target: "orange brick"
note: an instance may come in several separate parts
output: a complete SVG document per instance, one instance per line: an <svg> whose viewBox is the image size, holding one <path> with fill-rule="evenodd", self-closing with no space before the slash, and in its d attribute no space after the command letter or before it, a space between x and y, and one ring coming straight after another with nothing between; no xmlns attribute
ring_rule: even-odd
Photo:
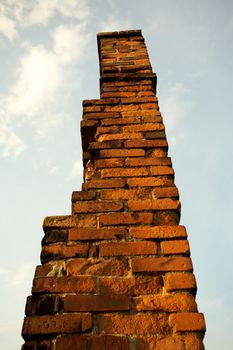
<svg viewBox="0 0 233 350"><path fill-rule="evenodd" d="M158 175L174 175L174 172L173 168L172 168L168 166L151 166L150 169L151 175L157 176Z"/></svg>
<svg viewBox="0 0 233 350"><path fill-rule="evenodd" d="M125 162L126 166L141 166L154 165L163 166L167 165L171 165L171 161L170 157L163 158L159 157L139 157L137 158L126 158Z"/></svg>
<svg viewBox="0 0 233 350"><path fill-rule="evenodd" d="M32 293L69 293L96 293L96 281L94 277L88 276L78 276L76 277L53 277L35 278L33 281Z"/></svg>
<svg viewBox="0 0 233 350"><path fill-rule="evenodd" d="M180 290L188 290L190 289L196 291L196 283L195 276L191 273L166 273L164 279L165 288L168 292Z"/></svg>
<svg viewBox="0 0 233 350"><path fill-rule="evenodd" d="M107 118L105 119L119 118L121 113L112 111L110 112L98 112L100 113L93 112L83 113L83 119L86 120L90 120L94 119L95 120Z"/></svg>
<svg viewBox="0 0 233 350"><path fill-rule="evenodd" d="M165 241L161 242L161 253L165 255L172 254L183 254L190 255L189 244L187 240L173 240L171 241Z"/></svg>
<svg viewBox="0 0 233 350"><path fill-rule="evenodd" d="M119 188L124 187L126 183L125 179L95 179L87 182L83 185L83 188L87 189L92 188L96 189L103 188Z"/></svg>
<svg viewBox="0 0 233 350"><path fill-rule="evenodd" d="M110 140L112 141L95 142L91 142L89 145L89 149L92 150L99 150L108 149L121 148L123 147L123 143L122 141L114 140ZM127 140L126 142L128 142Z"/></svg>
<svg viewBox="0 0 233 350"><path fill-rule="evenodd" d="M99 246L99 252L100 256L112 256L129 255L156 254L157 250L157 246L156 243L152 242L116 242L112 243L104 243Z"/></svg>
<svg viewBox="0 0 233 350"><path fill-rule="evenodd" d="M200 331L204 332L206 328L205 323L204 317L202 313L196 313L198 312L193 313L189 312L191 313L179 313L171 314L170 317L170 323L175 332L190 331Z"/></svg>
<svg viewBox="0 0 233 350"><path fill-rule="evenodd" d="M103 295L66 295L64 299L64 311L69 312L73 312L78 311L82 312L105 311L111 311L130 310L130 297L123 295L108 295L107 297Z"/></svg>
<svg viewBox="0 0 233 350"><path fill-rule="evenodd" d="M120 259L122 260L114 259L103 260L95 259L78 259L74 260L70 260L67 264L67 275L70 276L84 275L103 276L124 276L128 274L128 263L127 259Z"/></svg>
<svg viewBox="0 0 233 350"><path fill-rule="evenodd" d="M72 192L72 202L81 201L93 200L96 199L96 191L87 191L89 192L81 191L76 191Z"/></svg>
<svg viewBox="0 0 233 350"><path fill-rule="evenodd" d="M24 320L22 335L25 340L28 336L39 335L55 334L66 333L78 333L85 332L91 329L92 323L90 314L81 313L83 314L71 314L47 316L36 316L26 317Z"/></svg>
<svg viewBox="0 0 233 350"><path fill-rule="evenodd" d="M153 219L153 217L151 213L117 213L115 214L101 214L99 218L99 221L101 225L120 225L139 224L151 224Z"/></svg>
<svg viewBox="0 0 233 350"><path fill-rule="evenodd" d="M98 137L98 141L103 142L103 141L114 140L119 140L136 139L141 139L143 138L143 134L138 132L139 133L122 132L124 133L107 134L102 135Z"/></svg>
<svg viewBox="0 0 233 350"><path fill-rule="evenodd" d="M147 314L141 315L143 314L129 315L105 315L97 316L98 328L98 332L102 333L111 334L123 334L132 336L135 335L145 335L153 333L163 334L167 334L169 330L167 319L167 315L163 313L156 314Z"/></svg>
<svg viewBox="0 0 233 350"><path fill-rule="evenodd" d="M145 295L138 297L134 298L135 307L137 311L146 311L153 310L165 312L176 312L183 311L181 312L188 311L197 311L197 306L194 298L192 294L186 293L173 293L175 294L159 295Z"/></svg>
<svg viewBox="0 0 233 350"><path fill-rule="evenodd" d="M41 261L46 262L50 260L60 259L78 256L83 257L87 256L89 247L89 244L78 244L72 245L58 244L55 244L51 245L45 246L42 248L41 255Z"/></svg>
<svg viewBox="0 0 233 350"><path fill-rule="evenodd" d="M192 263L190 258L186 257L156 257L152 258L148 257L149 258L135 258L132 262L132 266L133 272L137 273L140 272L157 272L178 271L192 271Z"/></svg>
<svg viewBox="0 0 233 350"><path fill-rule="evenodd" d="M127 183L129 187L149 187L168 186L173 186L174 184L172 177L166 176L158 176L160 177L155 177L139 178L135 178L127 179Z"/></svg>
<svg viewBox="0 0 233 350"><path fill-rule="evenodd" d="M159 147L163 147L167 148L168 146L167 141L165 140L156 139L154 140L128 140L124 142L124 146L127 148L148 148Z"/></svg>
<svg viewBox="0 0 233 350"><path fill-rule="evenodd" d="M126 150L124 149L113 149L109 150L101 150L100 152L100 156L101 158L122 157L131 157L144 156L145 152L143 149Z"/></svg>
<svg viewBox="0 0 233 350"><path fill-rule="evenodd" d="M101 123L103 126L106 125L123 125L132 124L136 124L140 122L140 118L138 117L129 117L127 118L110 119L105 119L101 121Z"/></svg>
<svg viewBox="0 0 233 350"><path fill-rule="evenodd" d="M144 123L146 124L142 124L127 126L125 126L122 128L123 132L128 133L142 132L147 131L153 131L164 130L164 124L160 123Z"/></svg>
<svg viewBox="0 0 233 350"><path fill-rule="evenodd" d="M73 349L80 350L84 349L93 350L101 350L105 349L118 350L129 350L129 342L128 338L124 336L102 335L94 335L92 334L89 336L84 335L84 336L65 334L57 338L56 345L56 350L75 350Z"/></svg>
<svg viewBox="0 0 233 350"><path fill-rule="evenodd" d="M179 193L177 188L174 186L170 187L166 187L156 188L152 190L152 194L153 198L158 198L175 197L179 197Z"/></svg>
<svg viewBox="0 0 233 350"><path fill-rule="evenodd" d="M150 210L175 210L180 208L180 204L179 200L172 199L168 198L165 198L161 199L156 199L152 200L148 199L136 200L129 200L128 203L128 209L133 211Z"/></svg>
<svg viewBox="0 0 233 350"><path fill-rule="evenodd" d="M105 169L101 170L101 176L102 178L115 177L126 177L143 176L147 176L149 173L147 168L143 167L139 167L137 168L123 168Z"/></svg>
<svg viewBox="0 0 233 350"><path fill-rule="evenodd" d="M100 159L95 161L95 163L96 169L118 167L124 166L124 159L120 158L108 158L106 159Z"/></svg>
<svg viewBox="0 0 233 350"><path fill-rule="evenodd" d="M112 125L114 126L102 127L97 127L96 133L95 136L96 137L102 134L109 133L109 134L114 133L118 133L120 131L119 126L118 126Z"/></svg>
<svg viewBox="0 0 233 350"><path fill-rule="evenodd" d="M134 189L121 189L101 190L99 193L99 198L103 200L123 200L133 198L146 198L151 197L151 189L145 188L138 188Z"/></svg>
<svg viewBox="0 0 233 350"><path fill-rule="evenodd" d="M77 202L73 204L73 212L76 213L76 212L81 213L103 212L116 211L118 211L122 209L124 204L118 201L98 201L100 202L94 201L86 201L88 202L82 201L84 202Z"/></svg>
<svg viewBox="0 0 233 350"><path fill-rule="evenodd" d="M187 233L185 227L183 226L143 226L139 227L133 227L129 229L129 233L132 238L151 239L175 238L185 238L187 237Z"/></svg>
<svg viewBox="0 0 233 350"><path fill-rule="evenodd" d="M117 228L112 227L108 228L104 228L74 228L69 230L68 237L69 240L82 240L94 240L92 241L99 240L107 240L112 239L121 238L125 237L127 231L123 228Z"/></svg>

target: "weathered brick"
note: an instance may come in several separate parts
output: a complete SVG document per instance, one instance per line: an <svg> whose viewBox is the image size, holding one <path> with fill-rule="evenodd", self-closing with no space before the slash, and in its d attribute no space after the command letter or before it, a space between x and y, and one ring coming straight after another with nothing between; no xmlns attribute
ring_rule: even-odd
<svg viewBox="0 0 233 350"><path fill-rule="evenodd" d="M42 240L42 245L51 244L49 243L65 242L67 241L68 231L67 229L54 229L56 230L51 230L46 232Z"/></svg>
<svg viewBox="0 0 233 350"><path fill-rule="evenodd" d="M35 272L35 278L45 277L49 275L50 275L53 270L53 266L50 264L43 264L45 265L40 266L42 265L37 266Z"/></svg>
<svg viewBox="0 0 233 350"><path fill-rule="evenodd" d="M75 259L77 260L72 260L67 263L67 268L66 268L68 276L87 275L100 276L124 276L128 274L129 267L128 266L128 261L125 259L118 260L118 259L99 260L97 259Z"/></svg>
<svg viewBox="0 0 233 350"><path fill-rule="evenodd" d="M138 132L137 133L123 132L124 133L107 134L100 135L98 138L98 141L103 142L103 141L116 140L120 140L137 139L141 139L143 138L143 134Z"/></svg>
<svg viewBox="0 0 233 350"><path fill-rule="evenodd" d="M124 166L124 159L120 158L109 158L105 159L100 159L95 161L96 170L97 169L108 168L112 168Z"/></svg>
<svg viewBox="0 0 233 350"><path fill-rule="evenodd" d="M169 330L167 319L167 315L163 313L156 314L151 314L119 315L105 315L97 316L98 326L98 332L108 334L114 334L137 335L144 335L153 333L162 334L167 334Z"/></svg>
<svg viewBox="0 0 233 350"><path fill-rule="evenodd" d="M96 278L89 276L79 276L75 277L69 276L71 277L53 277L37 278L33 280L32 294L33 293L88 293L92 293L96 292Z"/></svg>
<svg viewBox="0 0 233 350"><path fill-rule="evenodd" d="M101 158L118 157L134 157L143 156L145 155L145 151L142 149L135 149L131 150L123 149L111 149L107 150L101 150L100 152L100 156Z"/></svg>
<svg viewBox="0 0 233 350"><path fill-rule="evenodd" d="M96 191L74 191L72 194L72 202L83 201L92 200L96 199Z"/></svg>
<svg viewBox="0 0 233 350"><path fill-rule="evenodd" d="M125 149L126 148L148 148L159 147L163 147L167 148L168 146L167 141L162 139L157 139L153 140L128 140L124 142Z"/></svg>
<svg viewBox="0 0 233 350"><path fill-rule="evenodd" d="M54 245L45 246L42 248L41 255L41 260L42 262L46 262L50 260L53 260L66 258L80 256L78 257L83 257L87 256L88 251L89 247L89 244L77 244L73 245L57 244L52 244Z"/></svg>
<svg viewBox="0 0 233 350"><path fill-rule="evenodd" d="M111 119L105 119L101 121L101 123L103 126L108 125L123 125L132 124L136 124L140 122L140 118L138 117L129 117L127 118Z"/></svg>
<svg viewBox="0 0 233 350"><path fill-rule="evenodd" d="M168 166L151 166L150 169L151 175L157 176L160 175L174 175L174 171L173 168L172 168Z"/></svg>
<svg viewBox="0 0 233 350"><path fill-rule="evenodd" d="M156 220L156 224L159 225L163 226L163 225L167 226L172 225L177 225L179 224L180 216L180 210L175 210L177 211L171 210L164 210L162 211L157 211L155 214Z"/></svg>
<svg viewBox="0 0 233 350"><path fill-rule="evenodd" d="M26 341L25 345L24 343L21 350L54 350L53 345L53 341L51 340L37 340L39 339L35 340Z"/></svg>
<svg viewBox="0 0 233 350"><path fill-rule="evenodd" d="M120 131L119 126L114 125L112 126L102 127L102 126L97 128L95 136L98 137L99 135L109 133L107 134L118 133Z"/></svg>
<svg viewBox="0 0 233 350"><path fill-rule="evenodd" d="M130 309L130 297L123 295L107 295L109 296L103 295L67 295L64 299L64 310L67 312L73 312L78 311L82 312L105 311L122 311Z"/></svg>
<svg viewBox="0 0 233 350"><path fill-rule="evenodd" d="M160 123L144 123L146 124L142 124L127 126L125 126L122 128L123 132L128 133L143 132L148 131L152 131L156 130L156 131L160 130L164 130L164 124Z"/></svg>
<svg viewBox="0 0 233 350"><path fill-rule="evenodd" d="M174 294L160 295L145 295L138 297L134 298L135 307L137 311L146 311L153 310L172 313L170 312L189 311L197 311L197 306L194 298L192 294L186 293L172 293Z"/></svg>
<svg viewBox="0 0 233 350"><path fill-rule="evenodd" d="M190 253L189 244L187 240L173 240L171 241L162 241L161 244L161 253L165 255L178 254L182 254L189 255Z"/></svg>
<svg viewBox="0 0 233 350"><path fill-rule="evenodd" d="M159 350L195 350L192 348L186 348L184 342L183 337L179 336L169 336L169 335L164 337L158 336L138 337L136 339L136 349L139 350L150 350L154 349ZM199 349L194 349L197 350Z"/></svg>
<svg viewBox="0 0 233 350"><path fill-rule="evenodd" d="M57 216L47 217L44 219L43 228L45 233L49 230L55 229L59 228L66 229L74 227L84 227L86 226L91 227L95 227L96 225L96 216L92 215L82 214L74 216L72 215L68 216Z"/></svg>
<svg viewBox="0 0 233 350"><path fill-rule="evenodd" d="M153 177L139 178L135 178L127 179L127 183L129 187L150 187L169 186L173 186L174 184L173 178L168 176L159 176L157 177Z"/></svg>
<svg viewBox="0 0 233 350"><path fill-rule="evenodd" d="M120 225L147 224L151 224L153 219L153 215L150 213L118 213L114 214L101 214L99 218L100 225Z"/></svg>
<svg viewBox="0 0 233 350"><path fill-rule="evenodd" d="M178 271L192 271L192 263L190 258L186 257L149 257L147 258L135 258L132 262L132 266L133 272L137 273L140 272L157 272Z"/></svg>
<svg viewBox="0 0 233 350"><path fill-rule="evenodd" d="M117 177L130 177L141 176L145 176L149 175L149 172L147 168L143 167L140 167L136 168L121 168L105 169L101 170L101 176L102 178Z"/></svg>
<svg viewBox="0 0 233 350"><path fill-rule="evenodd" d="M107 118L107 119L118 118L120 117L120 113L116 111L113 111L109 112L98 112L100 113L93 112L83 113L83 119L86 120L90 120L94 119L95 120Z"/></svg>
<svg viewBox="0 0 233 350"><path fill-rule="evenodd" d="M92 188L98 189L101 188L119 188L124 187L126 183L125 179L95 179L87 182L83 185L83 188L87 189Z"/></svg>
<svg viewBox="0 0 233 350"><path fill-rule="evenodd" d="M156 188L152 190L152 195L154 199L158 198L175 197L179 197L179 193L177 188L174 186L170 187L166 187Z"/></svg>
<svg viewBox="0 0 233 350"><path fill-rule="evenodd" d="M164 284L166 291L170 292L180 290L193 290L195 293L196 289L196 283L195 276L191 273L166 273L164 277Z"/></svg>
<svg viewBox="0 0 233 350"><path fill-rule="evenodd" d="M140 157L136 158L126 158L125 162L126 166L142 166L153 165L162 166L171 165L171 161L170 157L163 158L159 157Z"/></svg>
<svg viewBox="0 0 233 350"><path fill-rule="evenodd" d="M91 142L89 145L89 149L92 150L98 150L109 149L122 148L123 146L123 142L121 141L115 140L111 140L113 141L105 141L101 142L99 141L95 142ZM127 140L126 142L128 142Z"/></svg>
<svg viewBox="0 0 233 350"><path fill-rule="evenodd" d="M59 297L57 296L52 295L54 296L42 295L38 296L33 295L35 296L29 296L27 299L25 311L25 315L28 316L35 315L51 315L59 311Z"/></svg>
<svg viewBox="0 0 233 350"><path fill-rule="evenodd" d="M157 245L153 242L115 242L111 243L102 243L99 247L99 252L100 256L104 257L105 256L110 256L131 255L137 255L156 254L157 252Z"/></svg>
<svg viewBox="0 0 233 350"><path fill-rule="evenodd" d="M138 199L142 198L146 198L151 197L151 189L149 188L137 188L135 189L117 189L105 190L101 190L99 193L99 198L103 200L123 200L133 198Z"/></svg>
<svg viewBox="0 0 233 350"><path fill-rule="evenodd" d="M30 336L37 335L57 334L64 333L83 333L91 329L92 324L91 315L83 313L81 314L70 314L47 316L35 316L25 317L24 321L22 333L23 338L26 339Z"/></svg>
<svg viewBox="0 0 233 350"><path fill-rule="evenodd" d="M179 313L171 314L169 320L170 318L170 323L175 332L190 331L200 331L204 332L206 328L205 323L204 317L202 313L192 312L194 313L189 312L191 313Z"/></svg>
<svg viewBox="0 0 233 350"><path fill-rule="evenodd" d="M168 198L164 198L160 199L155 199L151 200L149 199L133 200L129 200L128 203L128 209L133 211L152 210L176 210L180 208L180 204L179 200L172 199Z"/></svg>
<svg viewBox="0 0 233 350"><path fill-rule="evenodd" d="M85 349L92 350L129 350L129 342L128 338L124 336L102 335L81 336L77 335L69 335L65 334L60 336L57 340L56 345L56 350L87 350Z"/></svg>
<svg viewBox="0 0 233 350"><path fill-rule="evenodd" d="M74 228L69 230L68 238L72 241L75 240L94 240L92 241L99 240L105 240L112 239L121 238L125 237L126 233L127 232L125 228L112 227L106 228L108 227L104 228Z"/></svg>
<svg viewBox="0 0 233 350"><path fill-rule="evenodd" d="M100 202L94 201L86 201L88 202L82 201L84 202L77 202L73 204L73 212L76 213L76 212L81 213L103 212L119 211L120 210L123 208L123 203L122 203L118 201L98 201Z"/></svg>
<svg viewBox="0 0 233 350"><path fill-rule="evenodd" d="M132 238L152 239L175 238L186 238L187 234L186 230L184 226L142 226L140 227L133 227L129 229L129 233Z"/></svg>

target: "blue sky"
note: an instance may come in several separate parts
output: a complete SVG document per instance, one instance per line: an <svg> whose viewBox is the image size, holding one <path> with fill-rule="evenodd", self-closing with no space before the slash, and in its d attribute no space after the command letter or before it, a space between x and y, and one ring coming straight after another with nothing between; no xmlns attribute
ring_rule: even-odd
<svg viewBox="0 0 233 350"><path fill-rule="evenodd" d="M93 0L2 0L0 6L0 81L0 180L1 192L0 207L1 211L0 222L2 250L0 257L0 273L1 285L0 348L7 350L19 349L22 342L20 335L26 298L30 293L35 266L39 264L40 244L43 235L42 224L44 216L70 214L71 192L80 189L82 178L81 150L79 124L82 114L81 100L99 97L99 72L96 33L103 31L134 29L142 29L146 42L154 72L158 75L158 98L165 125L176 177L176 184L180 191L182 207L181 223L187 227L195 273L198 284L197 300L200 311L205 313L207 328L205 340L206 348L213 350L232 350L231 323L233 316L232 292L233 288L232 253L232 172L232 111L233 91L232 86L233 56L233 2L225 0L166 0L162 1L154 0L111 0L107 1Z"/></svg>

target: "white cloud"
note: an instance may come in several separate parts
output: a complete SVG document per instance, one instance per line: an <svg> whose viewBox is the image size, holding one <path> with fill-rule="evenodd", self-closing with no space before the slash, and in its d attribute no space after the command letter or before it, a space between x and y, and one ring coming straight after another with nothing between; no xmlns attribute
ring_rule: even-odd
<svg viewBox="0 0 233 350"><path fill-rule="evenodd" d="M73 64L77 65L83 56L84 51L87 43L87 35L85 35L85 25L63 25L59 26L51 33L52 41L52 48L49 50L43 45L32 46L29 42L23 42L23 46L26 51L25 55L20 58L17 74L17 79L12 85L7 95L0 96L0 123L1 127L0 142L3 147L2 155L6 157L11 155L18 156L26 147L25 143L17 134L16 129L23 126L28 127L39 136L45 136L51 128L60 127L67 119L67 115L63 108L61 101L65 99L65 92L69 83L69 75Z"/></svg>
<svg viewBox="0 0 233 350"><path fill-rule="evenodd" d="M79 160L75 161L73 165L69 176L68 179L72 179L76 177L81 177L79 176L83 174L83 164L82 160Z"/></svg>
<svg viewBox="0 0 233 350"><path fill-rule="evenodd" d="M31 283L31 277L34 270L34 268L33 264L29 263L25 263L11 269L2 266L0 267L0 271L1 287L4 288L9 288L20 287L24 288L26 284Z"/></svg>
<svg viewBox="0 0 233 350"><path fill-rule="evenodd" d="M107 31L105 32L117 31L126 30L130 29L131 25L129 20L121 18L120 20L119 16L115 13L112 14L107 17L107 18L102 21L99 31L103 32Z"/></svg>
<svg viewBox="0 0 233 350"><path fill-rule="evenodd" d="M16 22L8 17L5 12L5 10L4 6L0 4L0 33L1 33L6 36L9 40L12 40L16 38L17 36Z"/></svg>

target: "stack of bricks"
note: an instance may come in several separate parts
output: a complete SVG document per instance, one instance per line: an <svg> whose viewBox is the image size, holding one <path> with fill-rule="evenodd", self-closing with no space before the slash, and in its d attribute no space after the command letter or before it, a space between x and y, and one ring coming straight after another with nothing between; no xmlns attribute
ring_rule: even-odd
<svg viewBox="0 0 233 350"><path fill-rule="evenodd" d="M145 44L140 30L98 34L98 44L100 63L100 99L83 101L83 118L81 125L85 180L81 191L72 194L72 214L68 216L55 216L45 218L42 244L41 263L36 269L31 296L27 298L26 311L22 334L25 341L22 350L96 350L100 349L123 350L204 350L202 341L205 330L204 315L198 312L195 300L196 286L185 227L179 225L180 211L179 193L174 183L174 173L170 159L167 155L168 147L163 122L156 95L156 76L152 71Z"/></svg>

